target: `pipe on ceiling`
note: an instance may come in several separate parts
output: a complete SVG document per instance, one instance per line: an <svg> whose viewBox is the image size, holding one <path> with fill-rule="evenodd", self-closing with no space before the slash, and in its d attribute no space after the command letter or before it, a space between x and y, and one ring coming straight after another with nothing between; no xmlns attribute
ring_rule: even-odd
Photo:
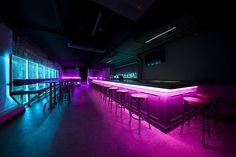
<svg viewBox="0 0 236 157"><path fill-rule="evenodd" d="M68 47L71 48L83 50L92 52L103 53L107 50L103 49L102 49L90 47L78 45L79 44L68 43Z"/></svg>
<svg viewBox="0 0 236 157"><path fill-rule="evenodd" d="M97 17L96 22L94 26L93 31L91 35L93 37L95 35L97 28L98 25L101 18L102 14L103 13L99 12Z"/></svg>

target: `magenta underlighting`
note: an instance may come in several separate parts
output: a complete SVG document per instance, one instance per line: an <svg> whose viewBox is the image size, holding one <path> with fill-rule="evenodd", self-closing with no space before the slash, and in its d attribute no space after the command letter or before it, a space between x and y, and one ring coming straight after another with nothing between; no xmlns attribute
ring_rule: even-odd
<svg viewBox="0 0 236 157"><path fill-rule="evenodd" d="M89 77L89 79L97 79L97 77Z"/></svg>
<svg viewBox="0 0 236 157"><path fill-rule="evenodd" d="M81 79L81 77L69 76L62 76L62 79Z"/></svg>

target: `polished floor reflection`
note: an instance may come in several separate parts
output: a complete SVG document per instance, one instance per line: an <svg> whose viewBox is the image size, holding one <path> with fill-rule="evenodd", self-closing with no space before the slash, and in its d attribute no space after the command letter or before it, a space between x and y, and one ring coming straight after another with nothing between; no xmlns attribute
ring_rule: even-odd
<svg viewBox="0 0 236 157"><path fill-rule="evenodd" d="M226 157L235 156L236 144L236 126L228 124L221 123L216 132L212 131L212 139L206 141L207 145L205 149L201 146L201 132L197 130L191 129L188 132L186 127L183 134L179 136L180 127L167 134L165 134L153 127L149 129L147 123L143 121L141 127L141 135L138 134L138 122L133 120L130 128L129 125L129 115L126 110L121 119L119 111L116 115L114 106L112 109L102 102L101 96L93 89L85 85L75 89L71 103L68 105L66 101L62 104L55 107L52 111L48 110L44 113L42 112L43 102L35 104L31 107L27 108L25 112L14 119L9 121L0 127L0 151L1 157L20 156L34 157L37 156L46 156L50 157L54 156L61 157L83 156L99 157L123 156L132 157L130 156L141 157L146 156L150 157L154 156L163 157L169 156L182 157L188 156L197 157L201 156L216 157Z"/></svg>

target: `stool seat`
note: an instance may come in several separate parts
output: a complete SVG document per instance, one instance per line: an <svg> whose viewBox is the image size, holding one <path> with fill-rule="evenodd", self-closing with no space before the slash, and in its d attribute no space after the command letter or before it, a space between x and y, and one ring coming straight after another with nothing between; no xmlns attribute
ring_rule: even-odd
<svg viewBox="0 0 236 157"><path fill-rule="evenodd" d="M206 94L200 93L202 94L198 93L200 94L196 94L196 96L206 99L216 99L216 96L208 94Z"/></svg>
<svg viewBox="0 0 236 157"><path fill-rule="evenodd" d="M138 99L144 99L148 98L148 95L144 94L131 94L131 97Z"/></svg>
<svg viewBox="0 0 236 157"><path fill-rule="evenodd" d="M126 90L117 90L117 92L122 93L126 93L130 91Z"/></svg>
<svg viewBox="0 0 236 157"><path fill-rule="evenodd" d="M186 101L191 104L210 104L210 101L207 100L194 97L183 97L184 101Z"/></svg>
<svg viewBox="0 0 236 157"><path fill-rule="evenodd" d="M117 90L119 88L115 87L110 87L109 90Z"/></svg>

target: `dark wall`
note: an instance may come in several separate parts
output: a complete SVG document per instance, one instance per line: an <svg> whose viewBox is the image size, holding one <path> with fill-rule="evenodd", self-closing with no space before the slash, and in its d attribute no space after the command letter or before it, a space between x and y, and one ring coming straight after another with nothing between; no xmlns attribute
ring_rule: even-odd
<svg viewBox="0 0 236 157"><path fill-rule="evenodd" d="M165 45L166 55L165 61L161 64L151 67L142 66L142 78L145 79L175 80L194 81L232 81L236 80L236 74L233 69L236 67L236 59L235 55L236 51L235 36L232 32L217 32L201 31L201 32L193 34L170 43ZM144 55L141 57L144 58Z"/></svg>
<svg viewBox="0 0 236 157"><path fill-rule="evenodd" d="M88 81L87 80L88 70L89 69L85 67L81 67L80 70L81 81L84 82Z"/></svg>
<svg viewBox="0 0 236 157"><path fill-rule="evenodd" d="M12 31L4 25L2 24L0 24L0 113L9 109L16 106L16 103L13 102L9 95L9 86L7 85L9 82L9 56L11 52L12 54Z"/></svg>

